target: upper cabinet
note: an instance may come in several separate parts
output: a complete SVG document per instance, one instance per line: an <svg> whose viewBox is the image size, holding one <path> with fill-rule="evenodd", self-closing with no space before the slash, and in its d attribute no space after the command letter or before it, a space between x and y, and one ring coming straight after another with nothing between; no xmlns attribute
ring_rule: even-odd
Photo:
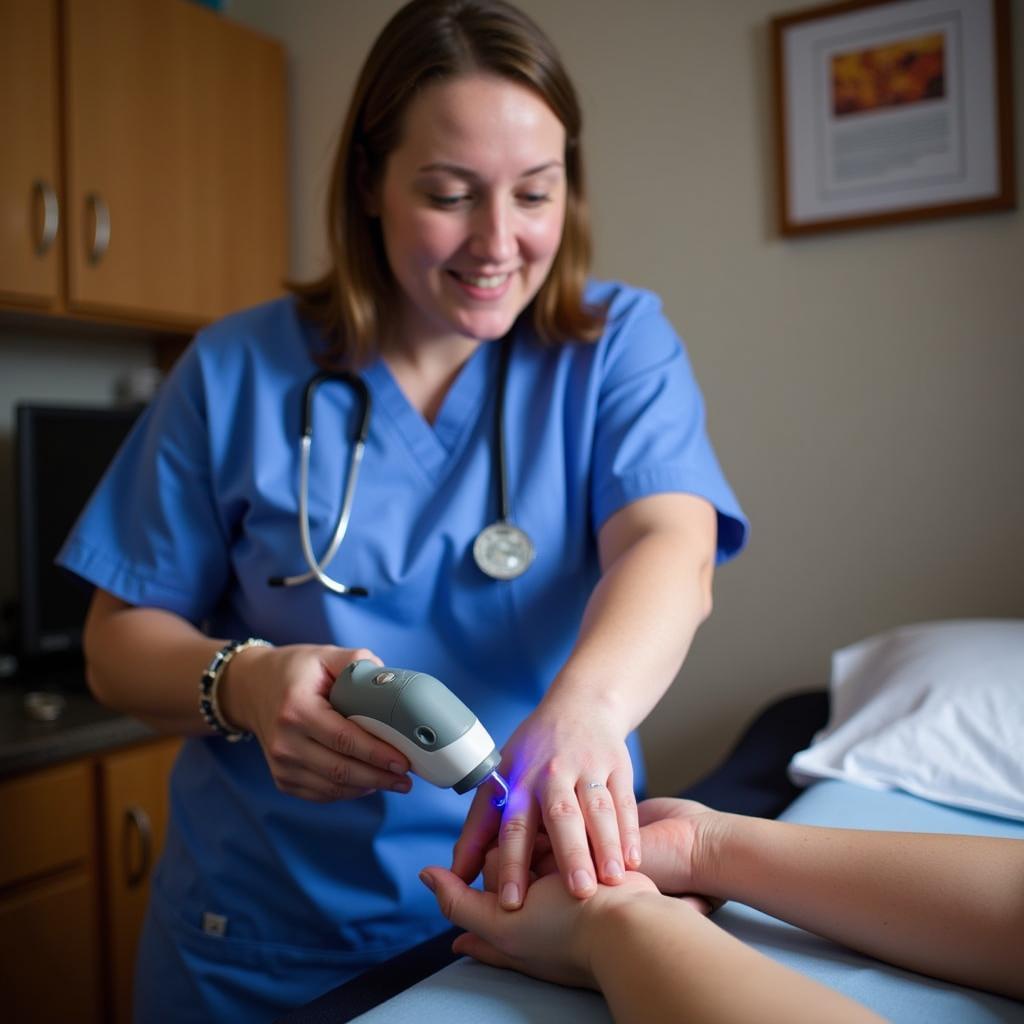
<svg viewBox="0 0 1024 1024"><path fill-rule="evenodd" d="M286 268L284 56L279 45L185 0L0 0L4 32L0 34L0 81L6 89L0 127L16 159L0 173L0 246L0 298L5 304L185 330L279 293Z"/></svg>
<svg viewBox="0 0 1024 1024"><path fill-rule="evenodd" d="M0 0L0 144L4 151L0 164L0 300L12 299L37 308L52 308L59 301L61 264L59 243L62 188L59 163L58 110L57 19L55 3L33 0Z"/></svg>

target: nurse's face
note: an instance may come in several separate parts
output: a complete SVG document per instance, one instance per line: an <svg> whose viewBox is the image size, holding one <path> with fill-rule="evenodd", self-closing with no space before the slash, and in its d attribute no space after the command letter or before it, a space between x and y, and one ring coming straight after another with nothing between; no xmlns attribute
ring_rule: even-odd
<svg viewBox="0 0 1024 1024"><path fill-rule="evenodd" d="M429 87L411 102L405 116L402 142L388 157L382 182L373 202L379 215L388 261L402 292L402 336L394 340L403 348L456 337L490 341L504 335L544 282L560 245L565 212L566 190L564 161L565 131L555 114L534 92L495 75L472 74Z"/></svg>

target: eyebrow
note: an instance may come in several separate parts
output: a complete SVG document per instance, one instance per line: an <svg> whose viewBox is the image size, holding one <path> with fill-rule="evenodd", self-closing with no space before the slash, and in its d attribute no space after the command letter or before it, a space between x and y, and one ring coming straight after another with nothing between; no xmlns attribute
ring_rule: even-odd
<svg viewBox="0 0 1024 1024"><path fill-rule="evenodd" d="M438 162L425 165L419 168L417 173L422 174L442 171L470 180L475 180L479 177L473 170L454 164ZM520 174L518 178L527 178L553 168L564 168L563 162L559 160L553 160L527 170Z"/></svg>

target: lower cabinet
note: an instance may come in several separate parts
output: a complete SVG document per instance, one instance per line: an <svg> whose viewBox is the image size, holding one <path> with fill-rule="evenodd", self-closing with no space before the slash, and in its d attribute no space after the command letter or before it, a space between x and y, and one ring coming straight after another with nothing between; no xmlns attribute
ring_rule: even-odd
<svg viewBox="0 0 1024 1024"><path fill-rule="evenodd" d="M0 900L0 974L5 1020L22 1022L54 1022L58 1021L97 1022L105 1019L102 1014L100 957L97 942L97 893L94 880L88 871L78 870L26 887Z"/></svg>
<svg viewBox="0 0 1024 1024"><path fill-rule="evenodd" d="M133 972L135 952L148 901L150 880L155 860L163 846L168 815L168 779L179 745L177 741L165 742L106 755L99 763L99 792L102 824L105 951L110 1000L108 1019L116 1024L131 1022Z"/></svg>
<svg viewBox="0 0 1024 1024"><path fill-rule="evenodd" d="M29 1022L62 1021L100 1022L103 1018L103 984L99 952L99 892L95 845L95 788L91 763L78 761L0 782L0 819L3 836L0 846L0 982L4 1019Z"/></svg>
<svg viewBox="0 0 1024 1024"><path fill-rule="evenodd" d="M30 1024L57 1021L130 1022L134 953L147 902L152 868L163 844L168 808L167 782L180 740L165 739L0 780L0 984L4 1019Z"/></svg>

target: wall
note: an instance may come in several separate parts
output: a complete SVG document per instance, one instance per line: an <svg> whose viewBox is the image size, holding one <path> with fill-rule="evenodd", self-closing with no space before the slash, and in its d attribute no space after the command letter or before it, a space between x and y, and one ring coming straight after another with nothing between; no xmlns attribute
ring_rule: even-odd
<svg viewBox="0 0 1024 1024"><path fill-rule="evenodd" d="M752 542L744 556L717 574L715 615L701 631L679 681L643 727L655 792L676 789L720 757L755 710L780 693L826 684L830 650L874 631L919 619L1024 613L1024 476L1017 451L1024 434L1024 216L1017 211L784 241L775 233L768 20L801 5L773 0L558 0L521 0L558 43L583 97L600 272L659 290L690 351L708 399L711 431L724 466L753 522ZM280 37L290 51L293 273L307 276L321 267L324 194L333 141L358 65L374 34L398 4L393 0L306 0L300 5L261 0L233 0L228 13ZM1017 167L1024 167L1024 67L1017 66ZM1013 52L1024 54L1024 14L1016 7Z"/></svg>

